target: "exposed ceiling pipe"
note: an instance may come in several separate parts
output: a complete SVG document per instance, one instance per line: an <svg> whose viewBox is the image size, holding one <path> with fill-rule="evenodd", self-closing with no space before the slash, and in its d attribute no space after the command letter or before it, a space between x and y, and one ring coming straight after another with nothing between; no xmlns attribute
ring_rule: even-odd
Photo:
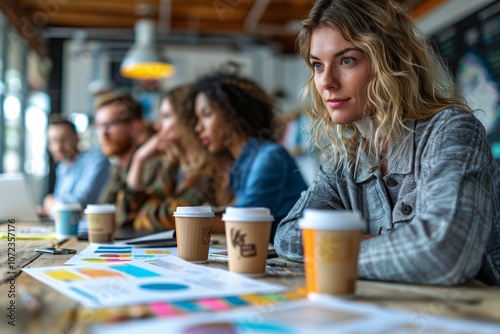
<svg viewBox="0 0 500 334"><path fill-rule="evenodd" d="M299 21L291 21L285 24L271 24L261 23L255 31L260 35L283 36L297 35L300 30L301 26Z"/></svg>
<svg viewBox="0 0 500 334"><path fill-rule="evenodd" d="M258 0L256 1L255 1L253 6L247 16L243 25L245 30L248 31L255 31L260 20L270 1L271 0Z"/></svg>
<svg viewBox="0 0 500 334"><path fill-rule="evenodd" d="M270 1L271 0L257 0L254 4L247 17L244 23L244 28L246 31L256 33L260 35L278 35L285 36L296 35L300 29L301 26L299 21L295 20L289 22L285 24L259 23L262 16Z"/></svg>
<svg viewBox="0 0 500 334"><path fill-rule="evenodd" d="M166 34L165 35L169 33L171 28L171 19L172 5L172 1L170 0L160 0L159 11L159 25L158 23L159 33L162 35Z"/></svg>

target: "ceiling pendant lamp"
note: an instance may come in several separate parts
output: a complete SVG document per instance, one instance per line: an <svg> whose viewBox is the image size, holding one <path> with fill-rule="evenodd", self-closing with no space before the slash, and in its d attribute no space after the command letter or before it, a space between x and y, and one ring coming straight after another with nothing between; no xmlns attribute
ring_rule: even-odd
<svg viewBox="0 0 500 334"><path fill-rule="evenodd" d="M135 29L135 43L126 54L120 68L120 72L123 77L134 79L143 80L160 79L172 76L175 71L175 67L169 62L158 54L155 45L155 23L150 19L141 19L136 22Z"/></svg>

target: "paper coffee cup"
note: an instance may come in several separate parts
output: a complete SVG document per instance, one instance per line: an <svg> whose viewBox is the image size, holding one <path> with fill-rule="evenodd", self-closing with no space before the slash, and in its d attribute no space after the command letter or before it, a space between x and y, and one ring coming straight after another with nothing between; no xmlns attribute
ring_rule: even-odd
<svg viewBox="0 0 500 334"><path fill-rule="evenodd" d="M177 207L173 215L175 217L176 237L178 256L181 259L195 263L205 263L208 259L209 247L214 214L210 206L190 206L188 207Z"/></svg>
<svg viewBox="0 0 500 334"><path fill-rule="evenodd" d="M271 229L271 225L274 220L273 216L268 208L244 208L228 207L222 217L225 222L225 232L226 236L229 261L229 271L243 274L249 276L256 277L265 275L266 262L269 244L269 240Z"/></svg>
<svg viewBox="0 0 500 334"><path fill-rule="evenodd" d="M357 267L360 239L364 223L359 213L351 211L328 210L306 209L299 222L302 232L304 255L304 264L306 279L306 287L309 294L327 294L345 297L353 297L355 292L357 277Z"/></svg>
<svg viewBox="0 0 500 334"><path fill-rule="evenodd" d="M80 204L76 203L57 203L54 209L55 213L55 223L56 239L62 239L77 236L78 232L78 227L81 216L82 209Z"/></svg>
<svg viewBox="0 0 500 334"><path fill-rule="evenodd" d="M88 234L89 242L100 243L104 243L113 242L113 235L115 228L115 215L116 209L115 205L111 204L88 204L84 212L87 218Z"/></svg>

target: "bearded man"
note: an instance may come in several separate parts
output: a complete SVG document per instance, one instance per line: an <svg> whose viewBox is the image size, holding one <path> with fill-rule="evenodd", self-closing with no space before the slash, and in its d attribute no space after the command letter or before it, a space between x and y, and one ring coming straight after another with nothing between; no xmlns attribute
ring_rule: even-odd
<svg viewBox="0 0 500 334"><path fill-rule="evenodd" d="M113 170L112 175L99 202L106 203L116 203L116 199L118 192L126 187L126 178L133 155L143 141L143 123L142 119L143 113L143 109L139 102L129 95L112 92L105 94L98 98L95 107L95 118L94 125L98 133L102 151L111 161L113 165ZM159 168L159 161L152 161L143 169L143 184L148 185L155 177L157 168Z"/></svg>

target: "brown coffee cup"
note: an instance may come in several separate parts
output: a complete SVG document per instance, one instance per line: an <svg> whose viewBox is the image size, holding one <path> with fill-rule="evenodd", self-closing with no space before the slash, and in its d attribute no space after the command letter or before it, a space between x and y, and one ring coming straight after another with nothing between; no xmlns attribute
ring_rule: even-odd
<svg viewBox="0 0 500 334"><path fill-rule="evenodd" d="M357 267L360 239L364 223L359 213L351 211L327 210L306 209L302 218L299 223L302 231L304 254L304 264L306 279L306 288L309 295L320 294L326 294L345 297L353 297L355 293L357 277Z"/></svg>
<svg viewBox="0 0 500 334"><path fill-rule="evenodd" d="M88 236L89 242L98 243L113 243L113 236L115 228L115 215L116 209L115 205L109 204L88 204L84 212L87 218Z"/></svg>
<svg viewBox="0 0 500 334"><path fill-rule="evenodd" d="M228 207L223 215L222 220L225 221L225 230L229 262L229 271L246 275L247 276L256 277L265 275L266 262L269 244L269 240L271 229L271 225L274 218L271 214L269 208L242 208Z"/></svg>
<svg viewBox="0 0 500 334"><path fill-rule="evenodd" d="M214 214L210 206L190 206L188 207L177 207L173 215L175 219L176 236L178 257L184 260L195 263L206 263L208 260L209 247Z"/></svg>

